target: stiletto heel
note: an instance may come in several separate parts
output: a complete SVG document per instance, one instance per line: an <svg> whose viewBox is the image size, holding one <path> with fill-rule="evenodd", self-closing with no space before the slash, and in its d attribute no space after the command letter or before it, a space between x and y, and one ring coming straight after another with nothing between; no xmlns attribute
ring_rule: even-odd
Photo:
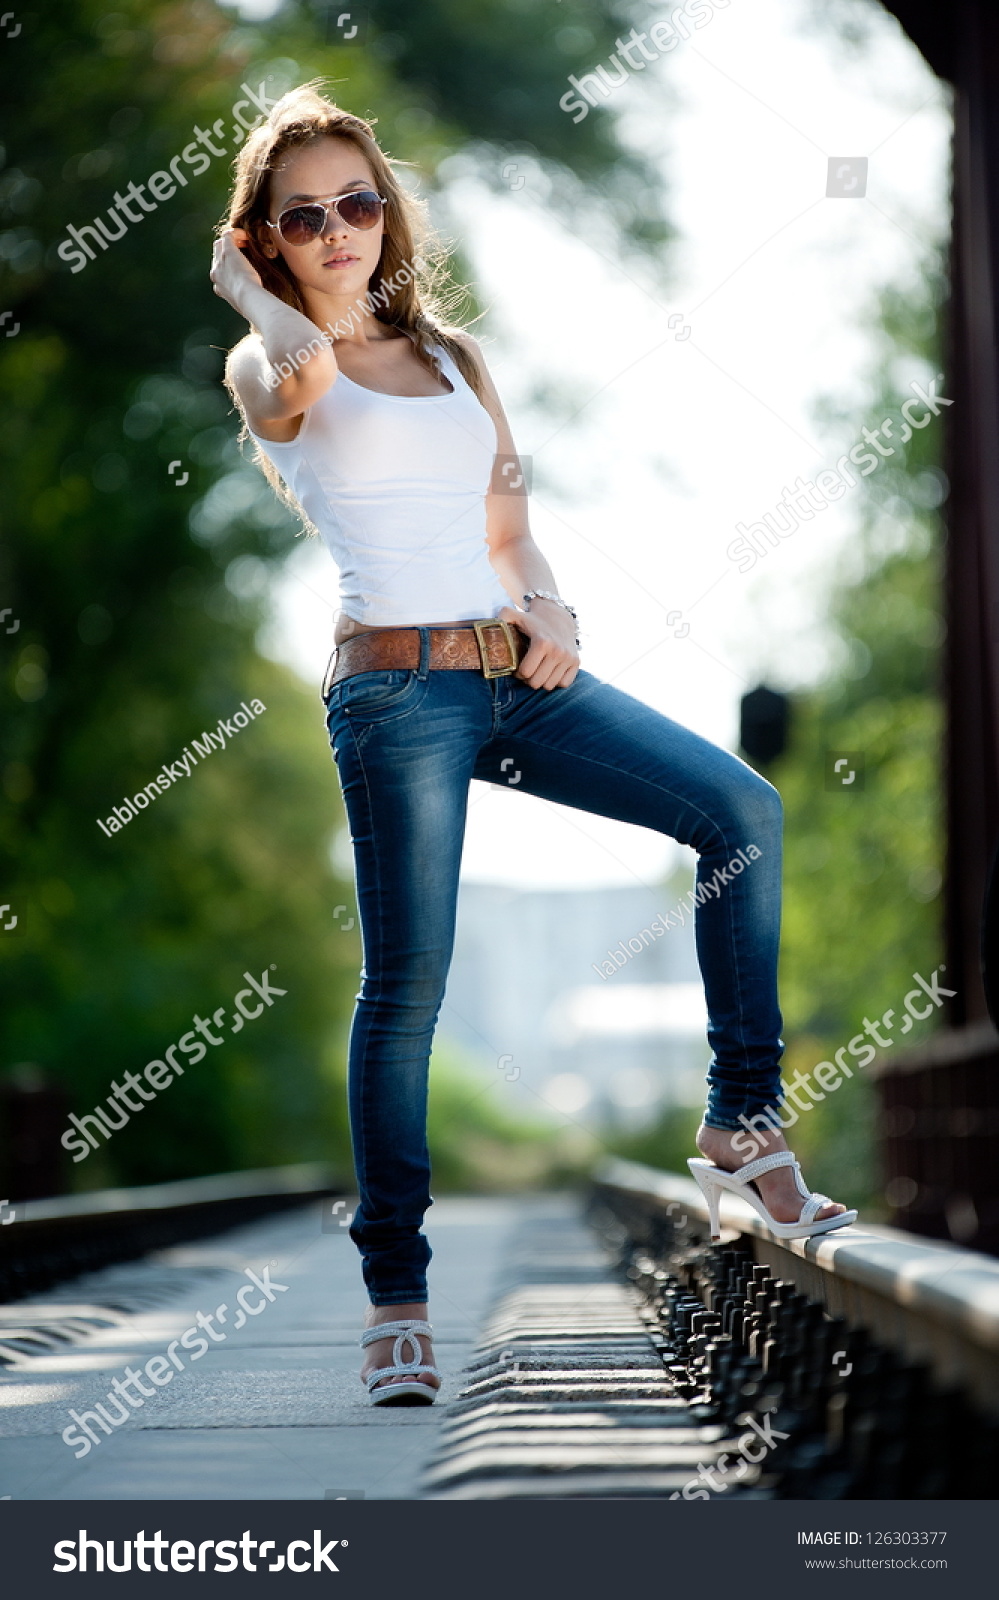
<svg viewBox="0 0 999 1600"><path fill-rule="evenodd" d="M442 1380L442 1375L435 1366L422 1360L422 1351L417 1334L433 1335L430 1322L417 1319L401 1319L374 1325L364 1330L359 1341L362 1348L383 1338L394 1337L391 1366L374 1369L365 1379L370 1404L433 1404L439 1391L418 1379L417 1374L429 1373ZM384 1379L392 1377L407 1378L406 1382L388 1383L376 1388ZM413 1354L410 1360L403 1360L403 1350L407 1345Z"/></svg>
<svg viewBox="0 0 999 1600"><path fill-rule="evenodd" d="M781 1239L805 1238L825 1233L857 1221L858 1211L851 1210L817 1221L817 1214L824 1206L832 1203L829 1197L809 1191L803 1181L799 1164L791 1152L785 1151L765 1156L746 1164L738 1173L728 1171L700 1158L689 1158L688 1166L707 1202L712 1240L720 1237L719 1213L721 1194L725 1191L735 1194L752 1205L775 1237ZM792 1223L780 1223L772 1217L758 1192L751 1186L757 1177L782 1166L793 1166L796 1186L804 1201L798 1220Z"/></svg>
<svg viewBox="0 0 999 1600"><path fill-rule="evenodd" d="M705 1199L708 1208L710 1228L710 1234L712 1241L717 1241L720 1237L720 1220L719 1216L720 1196L720 1191L709 1176L700 1172L694 1168L693 1162L689 1162L692 1173Z"/></svg>

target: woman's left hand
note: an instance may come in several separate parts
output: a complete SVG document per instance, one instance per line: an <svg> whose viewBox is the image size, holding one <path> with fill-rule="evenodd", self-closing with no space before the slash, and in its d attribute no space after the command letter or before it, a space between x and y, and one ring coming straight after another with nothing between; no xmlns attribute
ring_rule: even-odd
<svg viewBox="0 0 999 1600"><path fill-rule="evenodd" d="M533 688L554 689L571 685L579 670L580 660L575 641L575 623L570 613L549 601L537 598L531 601L531 611L524 612L512 607L504 607L497 615L525 634L532 641L516 673Z"/></svg>

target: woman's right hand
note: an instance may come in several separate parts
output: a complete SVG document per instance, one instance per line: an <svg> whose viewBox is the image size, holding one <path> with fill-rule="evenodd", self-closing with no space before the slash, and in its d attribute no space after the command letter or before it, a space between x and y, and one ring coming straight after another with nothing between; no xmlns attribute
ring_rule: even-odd
<svg viewBox="0 0 999 1600"><path fill-rule="evenodd" d="M246 230L239 228L227 228L214 244L210 277L214 291L237 310L242 311L239 302L240 292L251 286L262 287L261 277L240 248L251 243L250 235Z"/></svg>

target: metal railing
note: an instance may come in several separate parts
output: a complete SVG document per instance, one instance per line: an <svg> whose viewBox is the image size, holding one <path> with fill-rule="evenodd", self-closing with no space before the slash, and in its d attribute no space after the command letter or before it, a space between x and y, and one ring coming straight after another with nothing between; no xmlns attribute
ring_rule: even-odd
<svg viewBox="0 0 999 1600"><path fill-rule="evenodd" d="M712 1245L704 1197L692 1180L615 1160L596 1173L592 1220L618 1252L622 1270L645 1301L647 1321L678 1394L706 1421L775 1430L759 1490L769 1496L797 1498L986 1498L999 1488L999 1261L950 1244L920 1238L889 1227L857 1224L808 1240L778 1242L749 1205L732 1195L721 1201L722 1239Z"/></svg>
<svg viewBox="0 0 999 1600"><path fill-rule="evenodd" d="M300 1204L309 1197L345 1192L334 1171L324 1163L309 1163L225 1174L155 1185L27 1201L6 1206L0 1222L0 1303L20 1300L83 1273L249 1222L262 1215Z"/></svg>

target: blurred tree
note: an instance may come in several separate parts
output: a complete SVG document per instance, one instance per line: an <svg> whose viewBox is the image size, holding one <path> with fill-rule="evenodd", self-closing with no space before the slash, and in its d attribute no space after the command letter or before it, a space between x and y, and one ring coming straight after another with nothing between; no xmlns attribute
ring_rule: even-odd
<svg viewBox="0 0 999 1600"><path fill-rule="evenodd" d="M646 244L666 238L651 180L616 142L608 115L597 109L577 129L557 105L569 72L590 69L620 28L614 5L570 0L553 34L548 16L514 0L376 7L355 44L341 40L326 8L291 3L261 24L205 0L120 0L110 13L96 0L56 0L26 16L3 56L6 143L0 168L0 302L13 311L0 344L3 498L0 508L0 661L1 897L21 919L0 945L1 1066L28 1062L69 1088L78 1114L107 1098L112 1081L162 1055L200 1017L231 1006L245 971L271 976L287 994L189 1071L68 1176L76 1184L143 1181L329 1154L346 1160L342 1045L360 958L349 889L330 866L329 841L343 820L317 696L255 649L269 585L294 542L296 525L235 448L236 423L219 382L224 351L243 333L242 321L212 293L207 276L213 223L223 210L232 154L242 136L233 109L249 90L273 100L285 88L324 72L349 109L374 115L391 154L412 158L430 181L444 156L491 139L490 173L515 146L559 174L558 201L607 180L606 207ZM257 698L267 710L110 838L97 825L207 730ZM122 236L102 249L92 223L107 216L115 194L207 146L203 135L226 154L180 166L188 181L173 195L141 208ZM72 256L70 225L87 241L93 260Z"/></svg>
<svg viewBox="0 0 999 1600"><path fill-rule="evenodd" d="M439 148L448 136L448 124L461 132L457 148L475 157L481 177L507 192L525 180L516 160L519 155L546 168L550 179L549 203L574 225L580 208L591 224L596 203L603 207L616 235L644 251L662 244L673 235L663 209L663 185L641 156L621 142L615 120L605 112L602 99L580 116L577 108L559 105L563 97L579 100L569 77L583 78L612 55L618 35L627 36L637 21L630 0L560 0L557 13L533 0L439 0L420 6L418 24L408 0L375 0L365 9L371 25L372 48L392 63L416 100L400 114L405 130L426 128L431 144ZM665 105L670 91L664 78L659 87ZM334 7L319 6L329 16Z"/></svg>
<svg viewBox="0 0 999 1600"><path fill-rule="evenodd" d="M789 750L765 770L784 796L786 816L785 891L781 979L787 1049L785 1076L808 1070L893 1007L896 1031L915 971L928 978L943 958L940 893L943 861L940 647L944 631L940 607L942 526L937 508L946 496L940 422L913 432L903 445L895 429L896 454L865 479L858 536L831 590L829 616L840 643L840 664L821 688L795 697ZM826 1099L819 1116L802 1115L792 1134L797 1148L809 1155L812 1184L868 1205L878 1202L873 1091L862 1073ZM942 295L939 270L930 259L919 291L885 293L878 320L883 350L867 425L897 413L909 390L899 391L899 373L940 372L935 311ZM890 1047L898 1050L929 1034L936 1022L927 1019ZM832 765L844 755L857 778L847 786L838 780Z"/></svg>

